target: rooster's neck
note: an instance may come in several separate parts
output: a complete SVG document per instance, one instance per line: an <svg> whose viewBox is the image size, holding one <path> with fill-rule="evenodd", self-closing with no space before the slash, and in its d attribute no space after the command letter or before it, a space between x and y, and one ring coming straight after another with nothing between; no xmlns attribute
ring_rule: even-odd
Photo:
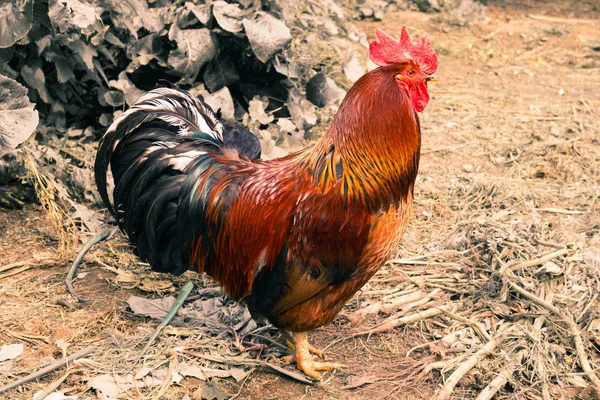
<svg viewBox="0 0 600 400"><path fill-rule="evenodd" d="M411 195L418 168L420 149L420 131L418 118L407 95L395 81L394 75L383 69L377 69L363 76L349 91L334 119L332 126L307 156L307 166L317 185L321 185L325 191L336 190L350 202L357 202L372 210L386 208L405 200L407 196Z"/></svg>

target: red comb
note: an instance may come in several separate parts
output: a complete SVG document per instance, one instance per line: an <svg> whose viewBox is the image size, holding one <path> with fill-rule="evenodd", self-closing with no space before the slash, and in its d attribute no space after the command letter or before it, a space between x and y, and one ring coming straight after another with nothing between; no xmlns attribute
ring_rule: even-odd
<svg viewBox="0 0 600 400"><path fill-rule="evenodd" d="M401 28L400 40L398 41L379 29L376 29L377 40L370 43L370 49L369 54L372 61L379 66L386 66L393 63L411 61L415 62L425 74L432 74L436 71L438 63L436 54L430 43L425 36L421 37L416 44L412 42L405 25Z"/></svg>

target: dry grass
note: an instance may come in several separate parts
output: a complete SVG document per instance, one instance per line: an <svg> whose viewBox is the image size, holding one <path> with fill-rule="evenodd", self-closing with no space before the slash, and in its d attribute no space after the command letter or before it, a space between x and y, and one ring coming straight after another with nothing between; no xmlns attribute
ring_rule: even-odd
<svg viewBox="0 0 600 400"><path fill-rule="evenodd" d="M57 186L53 182L53 178L39 169L38 166L31 153L25 147L22 151L22 157L26 160L24 164L28 174L27 178L33 183L37 198L46 212L48 220L53 227L58 240L56 248L56 255L58 259L64 259L70 255L74 250L78 242L78 230L70 216L68 209L61 196L57 191Z"/></svg>

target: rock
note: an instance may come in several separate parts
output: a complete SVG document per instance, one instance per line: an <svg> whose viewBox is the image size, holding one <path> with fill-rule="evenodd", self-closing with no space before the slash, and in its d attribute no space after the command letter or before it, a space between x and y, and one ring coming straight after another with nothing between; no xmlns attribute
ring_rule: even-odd
<svg viewBox="0 0 600 400"><path fill-rule="evenodd" d="M80 138L84 136L84 131L85 130L81 129L70 128L72 127L68 128L66 134L69 139L76 139Z"/></svg>
<svg viewBox="0 0 600 400"><path fill-rule="evenodd" d="M319 107L323 107L326 105L327 101L325 94L326 90L327 80L325 74L319 73L313 77L307 82L306 87L306 97L310 102Z"/></svg>
<svg viewBox="0 0 600 400"><path fill-rule="evenodd" d="M326 77L324 73L319 73L309 80L306 86L306 98L315 105L321 108L328 104L334 104L342 100L345 95L346 91L338 86L332 79Z"/></svg>
<svg viewBox="0 0 600 400"><path fill-rule="evenodd" d="M454 24L461 25L465 25L475 20L481 19L485 18L485 9L486 11L485 1L481 0L414 0L414 2L420 11L428 13L440 13L441 19Z"/></svg>
<svg viewBox="0 0 600 400"><path fill-rule="evenodd" d="M365 7L363 7L359 9L359 13L361 18L368 18L373 17L374 13L374 10L371 8Z"/></svg>
<svg viewBox="0 0 600 400"><path fill-rule="evenodd" d="M345 75L348 80L353 83L357 81L361 76L365 74L366 70L361 61L359 56L354 52L349 61L343 66L343 70Z"/></svg>

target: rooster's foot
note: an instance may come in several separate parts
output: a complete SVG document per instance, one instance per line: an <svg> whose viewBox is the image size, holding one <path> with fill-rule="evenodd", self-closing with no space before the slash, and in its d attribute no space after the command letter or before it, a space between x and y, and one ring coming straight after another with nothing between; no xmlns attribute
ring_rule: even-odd
<svg viewBox="0 0 600 400"><path fill-rule="evenodd" d="M324 362L315 362L311 354L317 355L322 358L324 353L320 350L315 348L308 343L307 334L303 332L301 333L291 333L291 340L286 341L287 345L293 350L295 354L291 356L287 356L282 359L286 362L296 362L298 368L308 376L316 380L321 380L321 375L315 371L329 371L329 370L345 368L344 364Z"/></svg>
<svg viewBox="0 0 600 400"><path fill-rule="evenodd" d="M307 344L309 353L315 355L320 358L324 359L324 354L323 350L314 347L308 343ZM295 347L294 342L290 339L286 339L285 342L287 347L291 349L293 351L295 351ZM294 356L287 356L283 358L286 358L291 357L289 362L295 361L294 360Z"/></svg>

